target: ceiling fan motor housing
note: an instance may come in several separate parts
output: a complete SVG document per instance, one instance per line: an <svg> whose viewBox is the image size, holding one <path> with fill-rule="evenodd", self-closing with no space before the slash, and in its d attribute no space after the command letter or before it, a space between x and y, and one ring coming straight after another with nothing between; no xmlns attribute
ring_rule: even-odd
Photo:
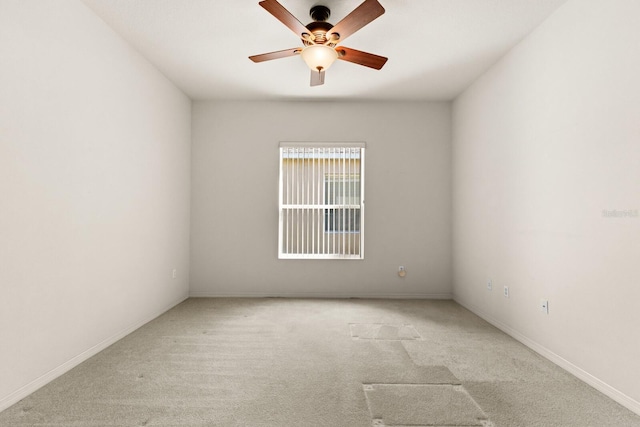
<svg viewBox="0 0 640 427"><path fill-rule="evenodd" d="M310 13L313 22L309 23L306 27L309 31L315 44L324 44L328 41L326 35L333 27L333 25L326 21L330 15L330 10L326 6L318 5L311 8ZM303 38L302 40L305 45L313 44ZM336 44L331 44L329 45L333 46Z"/></svg>
<svg viewBox="0 0 640 427"><path fill-rule="evenodd" d="M309 31L315 44L324 44L327 40L326 36L328 32L334 26L326 22L310 22L306 27ZM303 43L307 45L311 44L306 39L302 39Z"/></svg>

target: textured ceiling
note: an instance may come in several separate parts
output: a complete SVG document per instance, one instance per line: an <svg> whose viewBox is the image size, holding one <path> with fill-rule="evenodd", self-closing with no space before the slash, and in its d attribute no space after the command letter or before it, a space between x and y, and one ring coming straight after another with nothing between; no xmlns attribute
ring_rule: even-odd
<svg viewBox="0 0 640 427"><path fill-rule="evenodd" d="M326 73L326 81L323 86L309 87L309 70L298 56L254 64L247 56L301 46L295 34L258 5L258 0L83 0L87 5L188 95L193 99L306 99L449 100L454 98L509 50L539 25L567 0L380 0L386 13L347 39L343 45L390 58L382 70L378 71L339 60ZM331 9L330 23L336 24L363 0L278 0L304 24L310 23L309 10L312 5L323 4Z"/></svg>

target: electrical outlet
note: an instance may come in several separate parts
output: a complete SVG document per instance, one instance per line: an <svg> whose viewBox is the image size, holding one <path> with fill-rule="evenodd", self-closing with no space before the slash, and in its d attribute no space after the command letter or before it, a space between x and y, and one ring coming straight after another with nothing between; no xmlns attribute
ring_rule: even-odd
<svg viewBox="0 0 640 427"><path fill-rule="evenodd" d="M509 288L508 286L504 286L504 296L507 298L509 298Z"/></svg>
<svg viewBox="0 0 640 427"><path fill-rule="evenodd" d="M492 289L492 279L488 279L487 284L487 288L490 292Z"/></svg>
<svg viewBox="0 0 640 427"><path fill-rule="evenodd" d="M540 310L546 314L550 313L549 312L549 309L548 300L542 299L540 301Z"/></svg>
<svg viewBox="0 0 640 427"><path fill-rule="evenodd" d="M404 266L399 266L398 269L398 276L400 277L404 277L406 275L406 271Z"/></svg>

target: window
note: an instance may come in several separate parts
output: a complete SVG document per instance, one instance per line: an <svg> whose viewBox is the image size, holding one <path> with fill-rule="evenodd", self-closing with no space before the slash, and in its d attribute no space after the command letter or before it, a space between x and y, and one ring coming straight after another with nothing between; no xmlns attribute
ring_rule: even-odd
<svg viewBox="0 0 640 427"><path fill-rule="evenodd" d="M360 174L352 174L350 175L329 175L325 176L325 188L324 192L326 205L331 206L339 205L346 207L341 209L329 208L325 209L325 232L360 232L360 210L358 207L360 204Z"/></svg>
<svg viewBox="0 0 640 427"><path fill-rule="evenodd" d="M280 143L279 218L278 258L359 259L363 259L364 223L364 143Z"/></svg>

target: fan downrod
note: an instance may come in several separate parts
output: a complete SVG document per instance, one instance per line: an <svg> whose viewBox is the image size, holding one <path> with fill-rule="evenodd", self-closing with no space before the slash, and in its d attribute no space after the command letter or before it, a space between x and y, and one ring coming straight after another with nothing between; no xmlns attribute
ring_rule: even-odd
<svg viewBox="0 0 640 427"><path fill-rule="evenodd" d="M313 20L317 22L326 22L330 15L330 10L328 7L321 5L315 5L317 6L313 6L310 10L310 15Z"/></svg>

